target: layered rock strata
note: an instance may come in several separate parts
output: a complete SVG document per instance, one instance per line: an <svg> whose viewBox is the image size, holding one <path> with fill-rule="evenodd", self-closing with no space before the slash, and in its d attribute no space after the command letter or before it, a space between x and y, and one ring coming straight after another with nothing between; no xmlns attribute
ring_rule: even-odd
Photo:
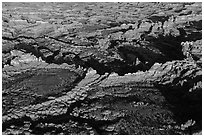
<svg viewBox="0 0 204 137"><path fill-rule="evenodd" d="M129 134L201 134L202 128L202 27L202 3L124 3L2 3L2 80L2 134L109 134L114 135Z"/></svg>

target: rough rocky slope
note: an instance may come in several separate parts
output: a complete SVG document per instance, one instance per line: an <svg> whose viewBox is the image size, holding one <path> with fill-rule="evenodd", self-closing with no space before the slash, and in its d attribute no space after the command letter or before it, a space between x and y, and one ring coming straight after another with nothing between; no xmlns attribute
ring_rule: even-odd
<svg viewBox="0 0 204 137"><path fill-rule="evenodd" d="M186 134L201 134L202 128L202 33L202 3L106 3L2 3L2 110L2 134L117 134Z"/></svg>

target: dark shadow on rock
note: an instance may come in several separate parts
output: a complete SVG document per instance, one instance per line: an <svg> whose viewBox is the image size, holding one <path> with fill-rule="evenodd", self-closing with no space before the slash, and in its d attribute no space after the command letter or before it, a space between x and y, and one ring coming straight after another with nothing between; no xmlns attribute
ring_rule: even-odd
<svg viewBox="0 0 204 137"><path fill-rule="evenodd" d="M161 92L162 94L171 106L168 108L174 113L174 117L178 124L179 125L184 125L188 121L190 120L195 121L195 124L191 125L191 124L185 126L187 126L184 130L183 128L183 132L187 134L191 134L202 130L202 89L197 90L199 91L194 91L197 93L189 93L189 89L188 86L185 86L178 88L167 86L155 85Z"/></svg>

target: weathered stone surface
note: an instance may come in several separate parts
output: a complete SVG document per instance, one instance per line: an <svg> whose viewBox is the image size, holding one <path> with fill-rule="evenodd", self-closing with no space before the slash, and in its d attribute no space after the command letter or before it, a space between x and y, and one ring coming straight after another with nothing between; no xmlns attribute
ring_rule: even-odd
<svg viewBox="0 0 204 137"><path fill-rule="evenodd" d="M191 42L187 42L189 41L183 42L181 43L182 47L182 51L185 56L190 60L193 60L197 62L197 65L198 63L201 67L202 61L202 41L200 40L198 40L194 42L193 41Z"/></svg>
<svg viewBox="0 0 204 137"><path fill-rule="evenodd" d="M2 85L2 103L3 107L2 120L3 134L62 134L66 135L75 134L142 134L200 134L202 129L202 60L202 4L198 2L186 3L138 3L134 2L106 3L59 3L9 3L3 2L2 7Z"/></svg>
<svg viewBox="0 0 204 137"><path fill-rule="evenodd" d="M17 108L31 104L37 104L46 101L51 95L51 97L55 97L60 96L64 94L63 92L69 91L74 85L74 84L80 76L77 73L69 71L68 69L55 68L51 68L47 69L45 68L43 69L38 69L24 72L20 74L13 75L13 76L6 79L4 79L3 87L4 93L3 99L6 103L3 103L3 114L8 112L11 108L13 109Z"/></svg>
<svg viewBox="0 0 204 137"><path fill-rule="evenodd" d="M95 134L179 134L183 132L179 127L182 121L188 120L188 116L191 116L197 123L195 124L199 125L201 101L201 87L197 86L201 79L201 71L194 62L180 61L176 61L172 62L168 62L164 64L155 64L148 72L140 72L123 76L119 76L114 74L101 76L97 74L95 70L89 70L84 79L73 89L63 96L35 105L28 106L21 109L11 109L13 111L2 117L4 126L12 125L16 121L21 121L26 118L34 124L36 122L43 122L42 131L45 125L43 123L55 122L56 124L60 122L53 120L57 117L63 120L73 120L78 123L79 122L87 123L90 126L96 131ZM188 103L195 112L192 112L185 103ZM30 133L35 133L37 129L34 128ZM183 117L183 115L188 115L187 117ZM184 70L179 68L187 68ZM182 85L190 85L187 87ZM56 125L52 128L57 128ZM193 104L197 101L196 105Z"/></svg>
<svg viewBox="0 0 204 137"><path fill-rule="evenodd" d="M156 62L163 62L175 59L180 59L184 58L183 54L178 49L182 48L180 44L183 41L191 39L201 39L201 16L199 4L176 4L171 3L165 4L156 4L150 3L143 7L139 7L137 3L109 5L107 3L93 4L94 6L88 3L84 5L79 4L73 5L58 3L57 5L47 4L51 7L55 7L53 11L46 8L43 10L40 8L35 12L35 6L39 7L39 4L29 5L19 4L16 8L20 10L13 16L8 16L9 14L13 15L12 10L9 10L13 5L5 3L3 10L4 15L10 20L7 24L7 29L3 29L3 40L13 40L3 43L3 47L8 48L8 42L12 43L11 50L14 48L23 49L43 58L46 62L61 63L63 62L68 63L62 56L59 60L59 54L74 54L78 56L74 59L77 63L94 64L91 60L76 59L87 50L93 54L101 54L104 56L92 56L93 60L104 67L108 71L105 66L114 68L118 66L118 62L127 68L136 70L144 70L148 69ZM130 49L126 45L130 46L135 57L129 58L123 50ZM68 20L72 22L71 25L65 24L60 24L59 20ZM137 64L133 63L136 57L141 63ZM104 13L103 7L109 12L104 15L102 13ZM111 13L116 15L115 19L111 16L109 16ZM121 73L122 69L117 69L116 72ZM75 46L82 52L75 51ZM154 10L150 10L150 9L146 7L152 6ZM13 33L10 37L6 35L11 32ZM198 13L190 12L196 9ZM28 19L36 21L29 23ZM123 60L119 60L115 57L121 57ZM179 9L174 9L176 5L178 5ZM56 23L49 23L51 19ZM4 9L8 9L7 13L4 12ZM26 7L22 11L22 6ZM72 10L71 9L76 6L76 9ZM117 6L119 14L116 12ZM171 39L172 43L169 43L169 39ZM4 48L4 52L9 51ZM68 53L62 49L67 49ZM106 61L101 63L101 59ZM14 44L15 41L20 44ZM159 9L162 5L163 9ZM63 11L67 8L67 12ZM134 48L136 44L138 48ZM99 5L103 8L98 8ZM72 14L77 13L77 16ZM124 47L121 51L121 46ZM102 54L100 50L104 51ZM27 11L30 6L29 12ZM131 13L131 9L134 9ZM92 48L93 46L98 48ZM89 10L90 8L94 10ZM85 22L81 20L86 20ZM109 58L113 60L112 62ZM72 63L76 62L68 62Z"/></svg>

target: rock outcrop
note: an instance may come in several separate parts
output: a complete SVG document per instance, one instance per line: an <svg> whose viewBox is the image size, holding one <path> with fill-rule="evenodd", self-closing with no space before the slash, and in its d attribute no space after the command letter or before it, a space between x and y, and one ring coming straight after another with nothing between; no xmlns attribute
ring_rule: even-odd
<svg viewBox="0 0 204 137"><path fill-rule="evenodd" d="M127 3L122 3L3 3L2 20L2 104L2 124L3 134L99 134L119 135L124 134L196 134L201 133L202 127L202 32L202 4L197 2L193 3Z"/></svg>

